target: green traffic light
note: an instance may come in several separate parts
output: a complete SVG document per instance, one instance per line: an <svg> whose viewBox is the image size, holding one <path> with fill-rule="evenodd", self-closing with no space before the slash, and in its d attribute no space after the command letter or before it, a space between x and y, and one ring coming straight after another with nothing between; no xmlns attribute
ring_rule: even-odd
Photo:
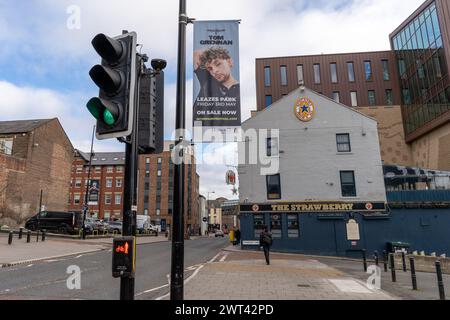
<svg viewBox="0 0 450 320"><path fill-rule="evenodd" d="M109 110L105 109L103 114L103 118L106 124L110 125L111 126L115 124L116 120L113 115Z"/></svg>

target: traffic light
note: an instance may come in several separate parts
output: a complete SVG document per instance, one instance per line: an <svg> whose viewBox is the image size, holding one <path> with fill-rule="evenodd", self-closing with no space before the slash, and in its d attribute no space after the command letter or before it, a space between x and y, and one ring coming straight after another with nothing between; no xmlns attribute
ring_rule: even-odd
<svg viewBox="0 0 450 320"><path fill-rule="evenodd" d="M135 32L130 32L114 38L111 38L103 34L98 34L92 41L92 45L96 51L102 58L101 65L97 65L92 68L89 73L91 78L100 89L99 96L90 99L87 105L88 110L97 120L97 126L96 135L99 140L124 137L131 134L133 127L133 120L135 105L135 98L137 86L136 51L136 45L137 37Z"/></svg>
<svg viewBox="0 0 450 320"><path fill-rule="evenodd" d="M162 71L166 66L166 61L159 59L155 59L151 61L153 69L146 69L140 79L139 102L138 149L141 154L159 153L163 152L164 144L164 72Z"/></svg>
<svg viewBox="0 0 450 320"><path fill-rule="evenodd" d="M134 237L123 237L119 238L113 238L113 248L112 273L114 278L123 277L133 277L135 273L136 263L135 265L136 242Z"/></svg>

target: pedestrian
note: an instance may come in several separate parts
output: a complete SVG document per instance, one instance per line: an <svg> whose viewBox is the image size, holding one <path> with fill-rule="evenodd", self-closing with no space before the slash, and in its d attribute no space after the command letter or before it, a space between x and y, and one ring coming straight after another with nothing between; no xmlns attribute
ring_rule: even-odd
<svg viewBox="0 0 450 320"><path fill-rule="evenodd" d="M268 231L268 229L266 225L263 232L261 232L260 237L260 246L264 247L263 248L266 261L267 265L270 265L269 255L271 244L272 246L272 233Z"/></svg>
<svg viewBox="0 0 450 320"><path fill-rule="evenodd" d="M236 245L239 245L240 243L241 233L239 229L237 228L235 231L235 237Z"/></svg>

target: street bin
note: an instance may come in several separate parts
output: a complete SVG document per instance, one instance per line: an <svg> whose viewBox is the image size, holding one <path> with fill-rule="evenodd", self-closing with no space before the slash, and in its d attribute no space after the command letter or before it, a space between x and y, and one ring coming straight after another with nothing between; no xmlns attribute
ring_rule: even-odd
<svg viewBox="0 0 450 320"><path fill-rule="evenodd" d="M231 243L233 243L235 239L234 236L234 230L230 230L232 231L229 231L229 238Z"/></svg>
<svg viewBox="0 0 450 320"><path fill-rule="evenodd" d="M394 253L403 252L407 253L409 248L410 248L410 244L405 242L387 242L386 246L387 248L387 252L390 253Z"/></svg>

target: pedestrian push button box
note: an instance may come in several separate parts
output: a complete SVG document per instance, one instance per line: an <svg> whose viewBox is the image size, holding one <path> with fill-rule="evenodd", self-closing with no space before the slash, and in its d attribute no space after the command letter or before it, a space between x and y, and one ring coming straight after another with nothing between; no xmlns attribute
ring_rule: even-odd
<svg viewBox="0 0 450 320"><path fill-rule="evenodd" d="M120 238L114 238L113 242L112 273L114 278L125 277L134 277L135 271L135 237L122 237Z"/></svg>

